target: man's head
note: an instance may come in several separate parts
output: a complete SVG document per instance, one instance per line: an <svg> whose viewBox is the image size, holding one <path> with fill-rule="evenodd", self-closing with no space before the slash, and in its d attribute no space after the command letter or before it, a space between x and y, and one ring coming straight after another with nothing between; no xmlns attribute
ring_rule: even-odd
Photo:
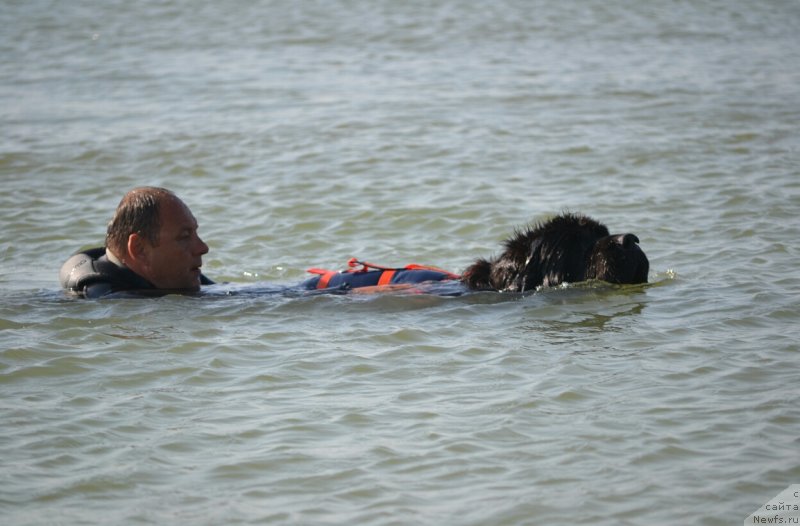
<svg viewBox="0 0 800 526"><path fill-rule="evenodd" d="M208 247L197 234L198 224L188 207L172 191L155 187L134 188L123 197L108 227L105 247L125 265L160 289L189 290L200 290L200 268L202 264L202 256L208 252Z"/></svg>

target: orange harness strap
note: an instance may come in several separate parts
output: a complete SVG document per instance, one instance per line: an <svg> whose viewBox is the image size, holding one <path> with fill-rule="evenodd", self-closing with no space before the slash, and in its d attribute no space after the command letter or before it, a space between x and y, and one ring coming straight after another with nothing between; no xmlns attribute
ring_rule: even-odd
<svg viewBox="0 0 800 526"><path fill-rule="evenodd" d="M307 270L307 272L320 275L320 278L317 284L316 289L326 289L329 282L338 272L334 271L316 268L312 268Z"/></svg>
<svg viewBox="0 0 800 526"><path fill-rule="evenodd" d="M356 270L350 270L347 272L364 272L370 269L379 270L396 270L392 268L361 261L354 257L349 260L347 264L350 268ZM356 269L354 268L359 265L361 265L361 269Z"/></svg>
<svg viewBox="0 0 800 526"><path fill-rule="evenodd" d="M395 268L378 265L358 260L357 258L353 257L348 261L348 265L351 269L361 264L361 268L356 270L350 270L347 272L362 272L371 269L387 271L408 270L426 270L438 272L445 274L451 279L461 279L460 275L453 273L432 265L410 264L400 268Z"/></svg>
<svg viewBox="0 0 800 526"><path fill-rule="evenodd" d="M368 272L371 270L381 271L377 284L372 287L380 287L391 285L391 281L398 271L409 270L425 270L437 272L446 275L448 279L461 279L460 275L449 272L437 267L428 265L410 264L400 268L392 268L361 261L354 257L348 261L348 265L349 269L342 271L338 271L316 268L309 268L307 272L320 275L320 278L316 285L316 289L326 289L332 278L338 274L355 274Z"/></svg>
<svg viewBox="0 0 800 526"><path fill-rule="evenodd" d="M378 286L387 285L391 283L391 280L394 275L396 271L394 270L384 270L381 275L378 281Z"/></svg>
<svg viewBox="0 0 800 526"><path fill-rule="evenodd" d="M440 272L448 276L449 279L461 279L461 275L456 274L445 270L435 266L428 265L412 264L407 265L403 269L410 270L428 270L433 271Z"/></svg>

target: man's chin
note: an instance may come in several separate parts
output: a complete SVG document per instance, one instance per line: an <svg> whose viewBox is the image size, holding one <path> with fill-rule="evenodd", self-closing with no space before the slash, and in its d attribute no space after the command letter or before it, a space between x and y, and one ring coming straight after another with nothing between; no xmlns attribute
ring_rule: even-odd
<svg viewBox="0 0 800 526"><path fill-rule="evenodd" d="M200 291L201 285L201 278L202 274L199 268L191 270L191 276L189 280L189 291L196 292Z"/></svg>

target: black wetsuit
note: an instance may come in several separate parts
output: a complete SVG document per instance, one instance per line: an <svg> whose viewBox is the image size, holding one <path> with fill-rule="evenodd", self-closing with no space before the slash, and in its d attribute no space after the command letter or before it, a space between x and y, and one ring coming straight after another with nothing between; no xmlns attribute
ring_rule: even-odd
<svg viewBox="0 0 800 526"><path fill-rule="evenodd" d="M68 292L81 297L92 298L97 298L117 293L130 293L136 295L158 295L170 293L171 291L159 289L142 277L127 268L116 264L108 259L105 248L101 247L77 252L66 261L60 270L59 279L62 286ZM201 285L209 285L214 283L201 274Z"/></svg>

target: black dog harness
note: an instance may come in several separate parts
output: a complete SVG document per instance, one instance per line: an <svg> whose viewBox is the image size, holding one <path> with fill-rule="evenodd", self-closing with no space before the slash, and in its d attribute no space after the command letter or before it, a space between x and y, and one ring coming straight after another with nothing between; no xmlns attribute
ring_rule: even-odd
<svg viewBox="0 0 800 526"><path fill-rule="evenodd" d="M460 280L461 276L432 266L413 264L398 268L386 267L365 262L353 258L348 261L348 270L337 271L315 268L309 268L308 272L317 275L303 282L303 287L307 289L351 289L369 287L383 287L390 288L394 285L407 285L435 281Z"/></svg>

